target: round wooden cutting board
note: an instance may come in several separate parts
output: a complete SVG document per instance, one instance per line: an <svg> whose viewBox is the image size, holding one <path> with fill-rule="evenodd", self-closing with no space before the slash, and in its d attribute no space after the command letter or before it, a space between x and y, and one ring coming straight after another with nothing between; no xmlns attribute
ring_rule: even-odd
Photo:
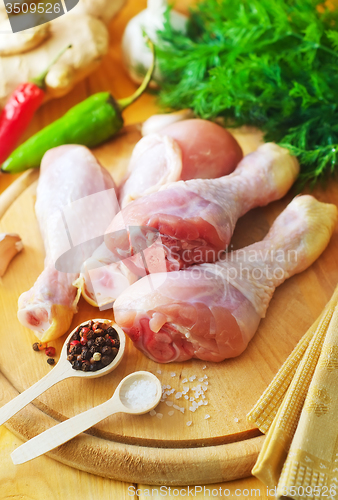
<svg viewBox="0 0 338 500"><path fill-rule="evenodd" d="M136 370L149 370L159 377L161 383L176 390L166 400L183 409L180 410L161 402L156 409L157 416L114 415L48 454L53 458L78 469L119 480L145 484L189 485L215 483L248 476L254 464L264 439L258 430L247 422L246 416L288 355L328 301L338 281L337 229L328 247L311 268L284 283L276 292L254 338L245 352L237 358L214 364L196 360L165 365L156 364L136 350L127 338L126 354L117 370L104 377L90 380L72 379L63 381L47 391L6 423L9 429L26 440L61 421L73 416L107 400L123 377ZM0 198L1 232L18 232L24 243L24 250L13 260L1 281L0 304L1 329L0 342L0 407L36 382L52 369L44 353L33 351L32 344L37 340L31 331L23 327L17 320L17 301L20 294L31 287L43 268L44 250L34 211L35 195L38 172L30 172L20 177ZM232 242L233 248L243 247L263 238L275 218L287 204L295 193L262 209L255 209L239 220ZM109 169L118 182L123 176L133 147L141 136L137 125L125 129L117 138L94 151L103 165ZM193 389L203 377L208 383L204 398L209 404L200 406L195 412L190 411L191 402L182 397L176 399L175 394L182 391L184 385L190 388L188 395L193 397ZM94 308L81 299L71 329L83 321L97 317L112 317L112 310L102 312ZM235 134L246 153L256 149L260 139L259 134L244 130ZM338 201L338 187L333 182L324 190L317 189L313 194L322 201L333 202ZM60 339L51 343L59 354L66 335Z"/></svg>

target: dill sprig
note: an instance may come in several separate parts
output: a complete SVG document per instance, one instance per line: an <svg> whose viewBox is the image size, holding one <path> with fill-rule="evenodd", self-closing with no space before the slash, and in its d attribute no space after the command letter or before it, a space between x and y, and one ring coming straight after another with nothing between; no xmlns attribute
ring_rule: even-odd
<svg viewBox="0 0 338 500"><path fill-rule="evenodd" d="M157 57L163 77L159 98L161 105L171 109L192 108L197 116L211 120L222 116L226 126L251 125L260 128L265 134L266 140L274 141L286 147L299 158L301 165L301 182L314 184L334 173L337 164L338 138L338 11L326 7L317 0L203 0L191 12L187 34L176 32L169 23L169 12L164 29L160 33L160 41L157 48Z"/></svg>

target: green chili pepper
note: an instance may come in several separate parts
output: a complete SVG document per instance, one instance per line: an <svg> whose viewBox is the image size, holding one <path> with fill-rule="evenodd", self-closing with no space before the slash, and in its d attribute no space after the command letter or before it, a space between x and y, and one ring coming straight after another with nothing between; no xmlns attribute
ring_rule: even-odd
<svg viewBox="0 0 338 500"><path fill-rule="evenodd" d="M97 146L114 136L123 126L122 111L140 97L147 87L151 79L155 63L155 56L153 62L146 75L141 85L132 96L116 101L109 92L102 92L95 94L72 108L62 117L38 132L17 148L2 165L1 171L7 173L19 173L31 168L38 168L44 155L49 149L66 144L78 144L93 147ZM154 45L149 41L152 51L154 56Z"/></svg>

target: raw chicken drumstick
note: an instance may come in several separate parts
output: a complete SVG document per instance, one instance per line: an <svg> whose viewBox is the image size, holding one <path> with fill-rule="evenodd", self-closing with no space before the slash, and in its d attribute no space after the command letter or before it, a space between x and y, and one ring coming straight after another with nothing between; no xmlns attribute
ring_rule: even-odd
<svg viewBox="0 0 338 500"><path fill-rule="evenodd" d="M213 178L226 175L233 171L243 157L242 150L234 137L221 126L206 120L195 119L173 124L157 134L150 134L143 138L136 144L130 160L126 179L120 189L119 201L122 208L134 200L159 190L164 184L182 179ZM139 275L134 273L122 262L116 262L116 257L103 243L83 265L81 275L76 284L81 290L83 296L92 306L98 306L102 309L109 308L118 295L138 279Z"/></svg>
<svg viewBox="0 0 338 500"><path fill-rule="evenodd" d="M105 245L120 259L135 256L132 269L135 274L144 275L144 266L138 264L140 257L137 253L137 249L133 247L131 234L128 227L147 227L157 230L161 238L161 245L152 245L148 249L146 240L144 246L144 256L147 263L151 261L152 265L151 272L163 271L163 259L160 253L164 251L168 272L184 268L196 263L217 261L219 252L223 251L229 243L238 219L252 208L265 205L284 196L297 178L299 167L297 160L285 149L269 142L259 147L257 151L246 156L231 175L216 179L182 181L164 186L160 191L134 201L120 212L109 227L105 236ZM160 263L156 269L156 260ZM130 266L130 258L126 265ZM140 246L140 234L138 240Z"/></svg>
<svg viewBox="0 0 338 500"><path fill-rule="evenodd" d="M162 130L157 134L150 134L142 138L135 146L128 168L128 176L121 190L120 199L121 208L125 207L131 201L159 190L163 184L180 180L199 179L213 179L232 173L243 157L243 153L235 138L224 128L208 120L196 119L191 119L172 124Z"/></svg>
<svg viewBox="0 0 338 500"><path fill-rule="evenodd" d="M201 264L177 272L152 274L143 278L134 284L117 299L114 306L115 319L132 340L137 348L156 362L184 361L193 358L218 362L241 354L256 331L260 320L264 317L275 288L291 276L304 270L314 262L327 246L337 221L337 209L334 205L321 203L308 195L295 198L277 218L264 240L237 251L226 254L225 259L213 264Z"/></svg>
<svg viewBox="0 0 338 500"><path fill-rule="evenodd" d="M31 329L40 340L44 342L60 337L68 330L75 312L77 290L73 285L74 280L78 277L82 263L102 243L105 230L118 210L118 206L115 190L115 183L107 170L102 167L88 149L83 146L60 146L47 152L42 160L40 176L37 189L36 213L46 252L44 269L31 289L20 296L18 315L19 321L25 326Z"/></svg>

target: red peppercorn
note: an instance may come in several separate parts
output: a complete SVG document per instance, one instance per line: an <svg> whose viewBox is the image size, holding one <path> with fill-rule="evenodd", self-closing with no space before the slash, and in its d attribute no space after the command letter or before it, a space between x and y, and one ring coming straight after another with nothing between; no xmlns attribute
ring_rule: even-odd
<svg viewBox="0 0 338 500"><path fill-rule="evenodd" d="M45 354L49 357L51 357L55 356L56 351L54 347L47 347L45 350Z"/></svg>
<svg viewBox="0 0 338 500"><path fill-rule="evenodd" d="M81 338L82 337L85 336L87 336L87 335L90 331L91 330L87 327L83 327L80 333Z"/></svg>
<svg viewBox="0 0 338 500"><path fill-rule="evenodd" d="M80 341L74 340L70 342L70 346L72 346L80 344Z"/></svg>

